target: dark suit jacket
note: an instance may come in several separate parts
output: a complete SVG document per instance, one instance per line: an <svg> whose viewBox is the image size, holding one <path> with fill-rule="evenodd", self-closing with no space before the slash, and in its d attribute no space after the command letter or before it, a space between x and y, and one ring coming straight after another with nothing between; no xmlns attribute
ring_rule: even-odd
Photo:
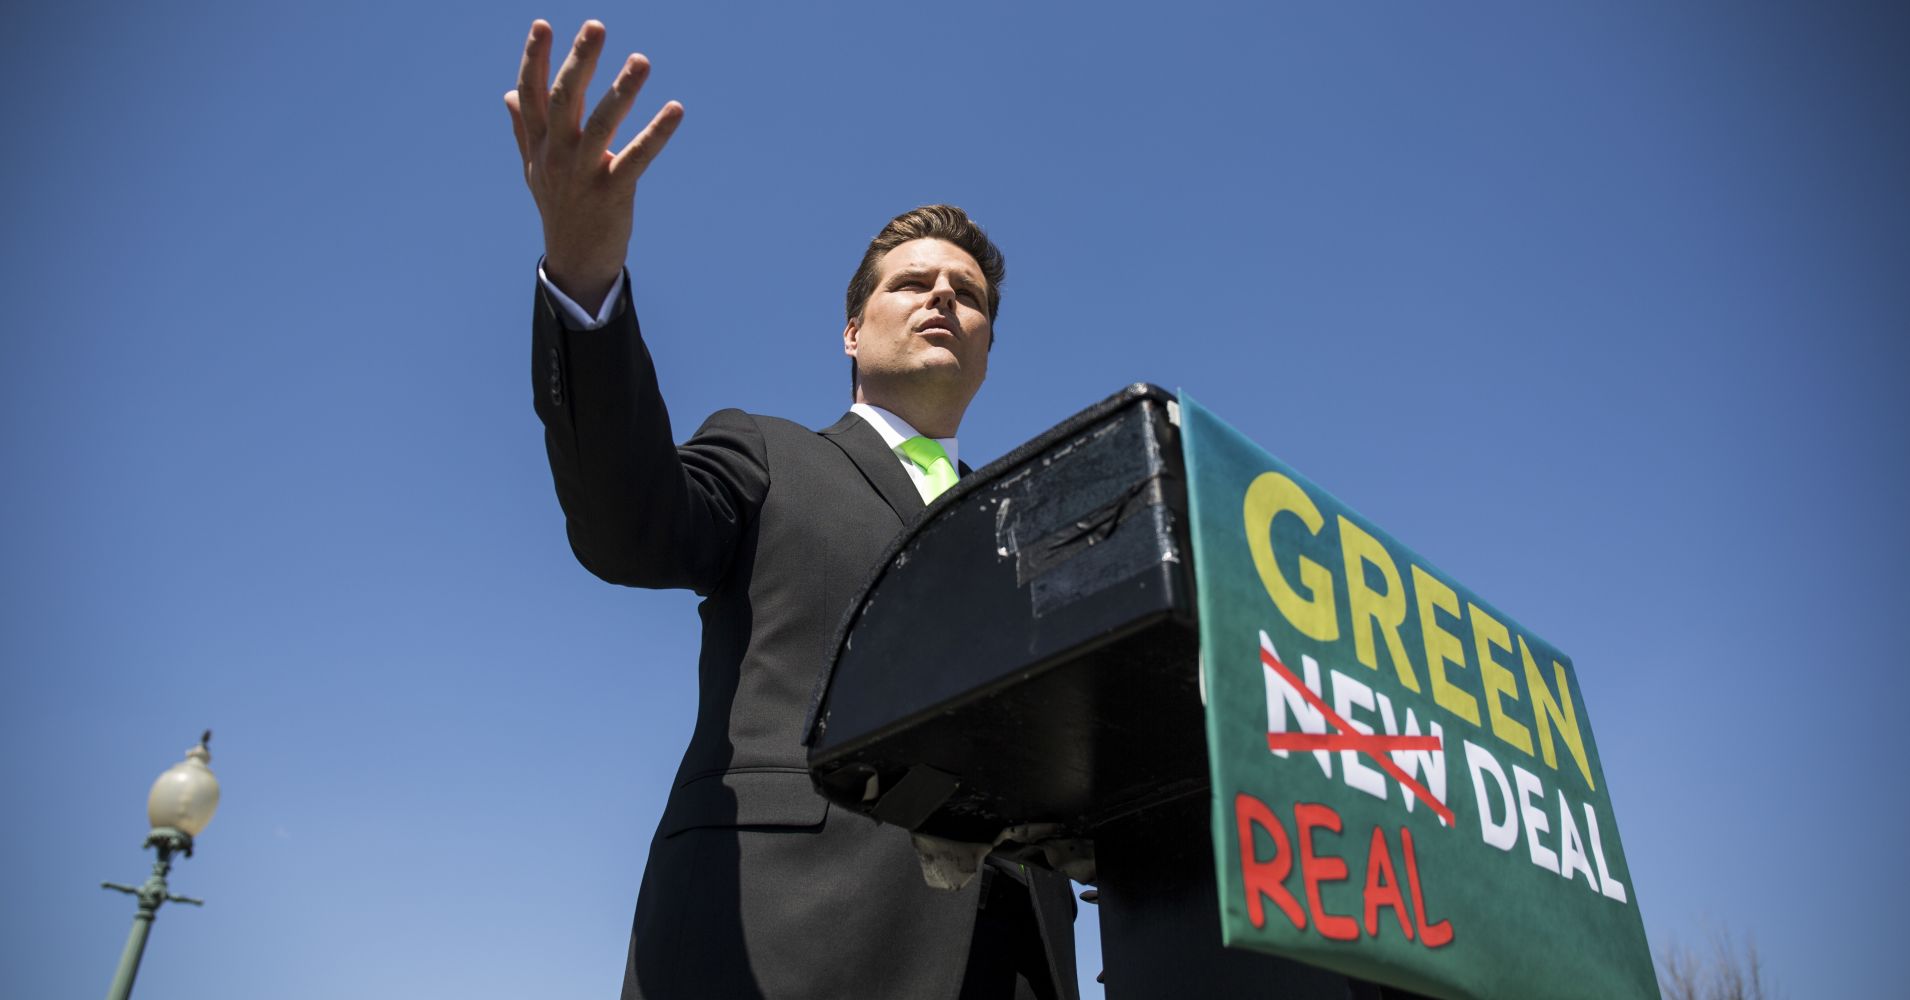
<svg viewBox="0 0 1910 1000"><path fill-rule="evenodd" d="M950 893L925 886L907 833L832 806L815 792L807 775L802 730L808 703L838 621L891 538L925 507L909 477L874 429L852 414L819 433L780 419L727 410L716 413L679 449L628 299L617 320L599 331L570 331L540 288L533 331L535 400L572 548L583 566L607 581L633 586L690 588L704 597L697 723L651 847L633 929L625 998L953 998L960 986L981 885ZM1050 959L1071 985L1074 974L1066 879L1037 872L1031 882Z"/></svg>

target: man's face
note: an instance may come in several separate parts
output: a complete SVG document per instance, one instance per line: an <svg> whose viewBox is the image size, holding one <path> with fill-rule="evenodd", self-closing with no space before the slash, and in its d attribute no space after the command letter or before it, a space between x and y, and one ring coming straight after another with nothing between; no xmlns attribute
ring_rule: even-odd
<svg viewBox="0 0 1910 1000"><path fill-rule="evenodd" d="M844 352L858 361L858 399L869 389L868 401L881 404L885 395L922 391L938 394L960 392L964 403L977 392L985 376L992 329L987 312L987 284L979 266L969 254L946 241L919 238L892 249L882 260L875 289L857 319L850 321L844 331Z"/></svg>

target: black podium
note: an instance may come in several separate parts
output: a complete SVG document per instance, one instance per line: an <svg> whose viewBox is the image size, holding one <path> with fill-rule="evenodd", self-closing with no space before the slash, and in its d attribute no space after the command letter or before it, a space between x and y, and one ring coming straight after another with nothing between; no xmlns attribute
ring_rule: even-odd
<svg viewBox="0 0 1910 1000"><path fill-rule="evenodd" d="M838 630L834 659L818 684L809 730L809 766L818 789L833 802L929 837L964 843L995 843L1005 830L1040 824L1042 840L1071 846L1075 867L1099 888L1106 992L1117 1000L1157 997L1394 998L1410 996L1320 969L1220 946L1193 575L1176 401L1165 389L1138 383L1083 411L959 482L893 543ZM1029 860L1052 856L1011 836L996 849Z"/></svg>

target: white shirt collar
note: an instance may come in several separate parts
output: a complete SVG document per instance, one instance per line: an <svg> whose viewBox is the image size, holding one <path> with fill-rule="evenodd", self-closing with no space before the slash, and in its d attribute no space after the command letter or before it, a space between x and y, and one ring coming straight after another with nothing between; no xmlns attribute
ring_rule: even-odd
<svg viewBox="0 0 1910 1000"><path fill-rule="evenodd" d="M861 417L875 429L892 452L896 451L904 440L921 435L904 420L887 410L872 404L857 402L852 405L851 411ZM951 464L959 469L958 443L955 437L933 439L945 450ZM914 466L912 462L903 456L904 465Z"/></svg>

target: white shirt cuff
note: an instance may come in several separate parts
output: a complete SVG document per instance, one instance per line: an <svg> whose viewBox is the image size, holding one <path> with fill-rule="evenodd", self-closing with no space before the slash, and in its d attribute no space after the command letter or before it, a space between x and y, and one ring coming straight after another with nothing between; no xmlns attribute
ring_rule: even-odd
<svg viewBox="0 0 1910 1000"><path fill-rule="evenodd" d="M620 271L608 292L597 314L593 317L561 290L548 278L540 261L537 270L539 281L547 292L564 311L573 329L590 330L601 328L616 316L621 302L621 295L625 278L624 273Z"/></svg>

